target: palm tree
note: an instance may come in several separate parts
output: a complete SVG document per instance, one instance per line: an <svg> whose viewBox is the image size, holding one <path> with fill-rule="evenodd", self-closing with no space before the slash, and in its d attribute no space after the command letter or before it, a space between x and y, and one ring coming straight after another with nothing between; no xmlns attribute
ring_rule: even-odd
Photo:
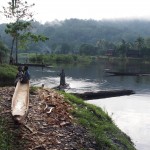
<svg viewBox="0 0 150 150"><path fill-rule="evenodd" d="M120 54L124 57L126 57L127 53L127 52L129 45L123 38L121 41L120 47L119 45Z"/></svg>
<svg viewBox="0 0 150 150"><path fill-rule="evenodd" d="M144 46L144 39L142 37L138 37L135 42L136 45L139 52L139 57L141 54L141 50Z"/></svg>

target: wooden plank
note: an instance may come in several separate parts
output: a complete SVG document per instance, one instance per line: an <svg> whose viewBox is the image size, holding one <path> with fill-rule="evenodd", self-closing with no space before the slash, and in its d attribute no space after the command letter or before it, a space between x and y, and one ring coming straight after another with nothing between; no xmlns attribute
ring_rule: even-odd
<svg viewBox="0 0 150 150"><path fill-rule="evenodd" d="M27 114L28 109L29 105L29 82L24 84L22 84L19 80L18 82L15 89L12 99L11 109L12 115L16 121L18 121L20 123L22 122Z"/></svg>

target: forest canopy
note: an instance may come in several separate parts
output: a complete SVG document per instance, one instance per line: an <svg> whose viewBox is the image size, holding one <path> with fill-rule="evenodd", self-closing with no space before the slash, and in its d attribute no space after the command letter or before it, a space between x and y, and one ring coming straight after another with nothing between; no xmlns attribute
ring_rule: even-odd
<svg viewBox="0 0 150 150"><path fill-rule="evenodd" d="M60 21L56 20L52 22L46 22L45 24L41 24L36 21L32 23L32 31L36 34L42 34L48 37L50 39L44 43L40 42L38 44L30 43L26 50L31 52L54 53L64 53L62 54L69 53L83 53L85 46L89 51L88 46L96 52L95 54L103 54L103 51L110 49L119 49L121 52L126 50L124 49L129 49L136 50L145 48L149 54L150 42L150 21L146 20L100 20L102 21L90 20L69 19L69 20ZM1 24L0 27L1 34L1 38L9 47L10 43L10 37L7 36L4 31L5 29L5 24ZM142 43L139 47L138 39L141 39Z"/></svg>

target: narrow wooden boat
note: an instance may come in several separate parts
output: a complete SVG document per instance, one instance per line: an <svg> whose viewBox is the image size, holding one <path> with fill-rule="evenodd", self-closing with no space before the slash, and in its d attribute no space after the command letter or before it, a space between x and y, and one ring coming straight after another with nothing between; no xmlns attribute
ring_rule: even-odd
<svg viewBox="0 0 150 150"><path fill-rule="evenodd" d="M111 71L107 71L105 72L115 76L150 76L150 74L148 73L141 73L127 72L119 72Z"/></svg>
<svg viewBox="0 0 150 150"><path fill-rule="evenodd" d="M127 95L135 94L136 93L132 90L127 90L125 89L121 90L117 89L119 90L115 89L117 90L107 90L103 91L91 92L77 93L72 93L70 94L74 94L74 95L79 97L83 99L83 100L87 100L98 99L112 97Z"/></svg>
<svg viewBox="0 0 150 150"><path fill-rule="evenodd" d="M12 115L17 122L21 123L24 119L27 114L29 105L29 82L27 83L21 83L19 80L18 82L15 89L12 99L11 109Z"/></svg>
<svg viewBox="0 0 150 150"><path fill-rule="evenodd" d="M139 74L140 73L128 72L123 72L111 71L107 71L105 72L115 76L138 76Z"/></svg>

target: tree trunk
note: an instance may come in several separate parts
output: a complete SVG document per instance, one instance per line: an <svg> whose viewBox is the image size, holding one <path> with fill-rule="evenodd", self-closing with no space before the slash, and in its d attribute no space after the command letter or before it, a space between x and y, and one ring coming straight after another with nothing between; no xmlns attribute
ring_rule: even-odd
<svg viewBox="0 0 150 150"><path fill-rule="evenodd" d="M16 36L16 65L18 62L18 38Z"/></svg>
<svg viewBox="0 0 150 150"><path fill-rule="evenodd" d="M10 54L9 64L13 64L13 58L12 53L13 55L13 50L15 39L15 37L13 37L11 49Z"/></svg>
<svg viewBox="0 0 150 150"><path fill-rule="evenodd" d="M0 64L2 64L2 54L0 52Z"/></svg>

